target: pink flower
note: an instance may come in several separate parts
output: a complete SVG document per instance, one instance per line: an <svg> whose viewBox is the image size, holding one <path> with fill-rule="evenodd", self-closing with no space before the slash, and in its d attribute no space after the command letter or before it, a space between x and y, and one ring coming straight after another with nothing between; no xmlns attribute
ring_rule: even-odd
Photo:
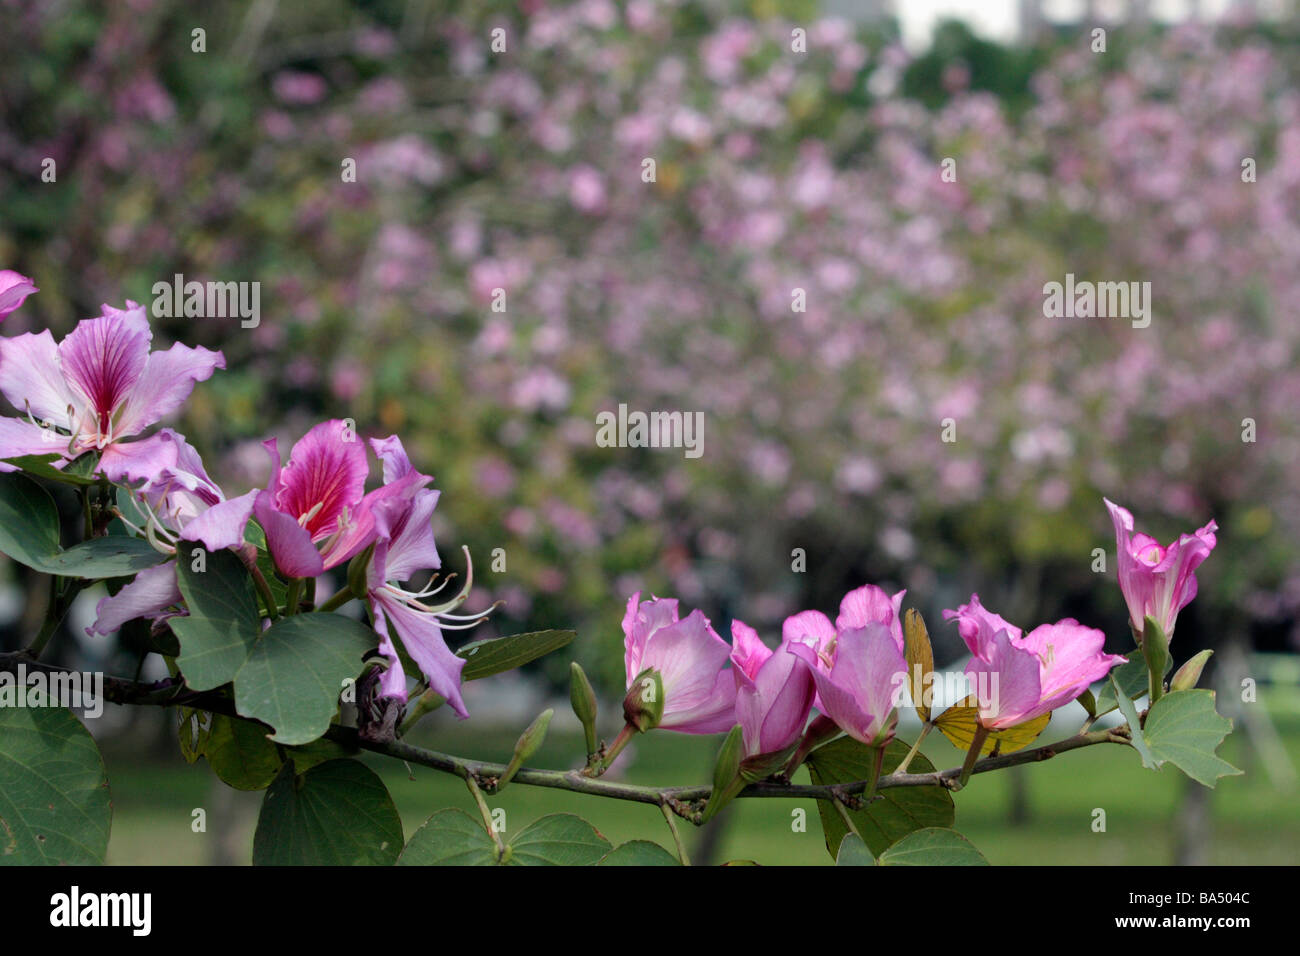
<svg viewBox="0 0 1300 956"><path fill-rule="evenodd" d="M129 469L122 478L125 483L144 479L145 483L135 494L149 518L149 525L144 531L156 547L160 542L165 550L174 551L176 541L199 542L209 551L238 547L244 543L244 532L252 513L256 491L229 500L207 474L200 456L183 436L170 429L162 429L155 435L137 444L150 446L139 459L163 465L154 476L140 475Z"/></svg>
<svg viewBox="0 0 1300 956"><path fill-rule="evenodd" d="M374 500L374 551L366 573L367 600L375 629L380 637L379 650L389 663L381 679L381 697L407 700L406 675L392 638L391 626L432 690L444 698L461 718L469 717L460 690L460 674L466 662L449 650L442 635L443 629L465 629L483 620L484 614L461 616L449 613L465 601L472 586L472 564L460 593L438 607L424 603L443 586L416 591L405 590L397 582L406 581L419 572L441 567L430 521L440 493L426 487L432 479L414 470L399 439L394 436L369 443L384 464L385 494Z"/></svg>
<svg viewBox="0 0 1300 956"><path fill-rule="evenodd" d="M862 626L841 629L837 633L830 663L809 644L794 641L786 644L787 653L799 658L815 681L819 709L848 735L869 746L878 746L893 737L899 686L906 680L907 666L903 651L887 626L876 621Z"/></svg>
<svg viewBox="0 0 1300 956"><path fill-rule="evenodd" d="M1105 677L1114 666L1124 661L1123 656L1104 654L1105 635L1099 630L1080 625L1074 618L1039 626L1027 635L981 605L977 595L972 595L970 603L944 612L945 620L957 620L960 633L973 655L965 670L978 700L981 725L992 730L1005 729L1030 721L1073 701L1094 682Z"/></svg>
<svg viewBox="0 0 1300 956"><path fill-rule="evenodd" d="M736 686L735 716L741 726L746 758L785 752L794 746L804 730L815 697L815 682L810 672L794 655L772 651L762 641L754 630L740 621L733 621L731 658Z"/></svg>
<svg viewBox="0 0 1300 956"><path fill-rule="evenodd" d="M288 577L311 578L350 559L373 541L374 532L373 504L397 492L401 486L419 477L413 473L368 495L363 490L370 470L364 445L344 420L330 420L316 425L292 447L288 464L282 465L275 439L263 443L272 458L273 470L268 487L257 495L253 512L265 532L268 548L279 571Z"/></svg>
<svg viewBox="0 0 1300 956"><path fill-rule="evenodd" d="M1192 534L1185 533L1166 548L1149 535L1134 532L1134 520L1130 512L1104 498L1116 532L1118 576L1119 583L1130 613L1130 621L1136 635L1142 635L1146 615L1150 615L1162 626L1167 638L1172 637L1179 611L1194 599L1197 593L1196 570L1215 547L1217 526L1214 520Z"/></svg>
<svg viewBox="0 0 1300 956"><path fill-rule="evenodd" d="M17 310L28 296L39 291L31 279L11 270L0 270L0 321Z"/></svg>
<svg viewBox="0 0 1300 956"><path fill-rule="evenodd" d="M100 452L99 471L111 481L120 481L128 474L154 476L167 462L154 456L163 448L155 443L125 441L178 409L189 396L196 382L208 379L215 369L226 367L222 353L176 344L164 352L151 352L151 331L143 308L130 301L124 311L105 305L102 317L84 320L56 346L49 330L0 340L0 392L27 418L0 419L0 459L60 452L67 461L89 451ZM14 471L14 466L0 463L0 471Z"/></svg>
<svg viewBox="0 0 1300 956"><path fill-rule="evenodd" d="M630 691L637 678L647 670L657 671L662 682L663 710L657 726L686 733L704 734L725 732L735 725L736 688L734 679L724 671L732 648L716 634L702 612L696 610L683 619L678 619L678 602L673 599L653 599L641 603L638 591L629 599L623 622L627 684Z"/></svg>
<svg viewBox="0 0 1300 956"><path fill-rule="evenodd" d="M796 643L808 646L814 653L816 666L824 676L829 674L835 662L838 634L877 623L886 629L902 654L905 645L901 621L901 606L906 590L900 590L891 597L876 585L865 585L847 593L841 602L839 614L834 624L821 612L814 610L800 612L785 619L782 631L782 645ZM823 713L828 713L822 701L819 686L815 707Z"/></svg>

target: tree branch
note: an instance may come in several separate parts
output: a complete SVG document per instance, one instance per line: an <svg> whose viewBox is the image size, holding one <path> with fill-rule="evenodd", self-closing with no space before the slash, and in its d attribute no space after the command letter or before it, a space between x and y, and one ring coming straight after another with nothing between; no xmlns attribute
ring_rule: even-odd
<svg viewBox="0 0 1300 956"><path fill-rule="evenodd" d="M553 770L521 768L512 776L511 783L555 789L665 807L694 823L711 793L711 786L654 787L622 783L584 776L579 770ZM324 736L348 747L372 752L461 777L489 793L495 792L496 782L506 770L506 764L474 760L420 748L398 740L386 742L362 739L355 728L333 724ZM185 687L182 678L170 678L149 684L105 675L104 698L113 703L137 706L188 707L239 718L232 700L215 692L196 692ZM970 771L975 774L1046 760L1065 752L1104 743L1130 744L1123 727L1082 733L1050 744L977 760ZM748 798L840 800L869 791L873 781L862 780L828 785L807 785L764 781L748 785L738 796ZM951 790L959 789L962 766L946 770L920 774L902 772L882 776L874 783L877 791L898 787L939 786ZM0 672L16 673L20 664L29 672L66 673L69 669L41 663L22 652L0 654Z"/></svg>

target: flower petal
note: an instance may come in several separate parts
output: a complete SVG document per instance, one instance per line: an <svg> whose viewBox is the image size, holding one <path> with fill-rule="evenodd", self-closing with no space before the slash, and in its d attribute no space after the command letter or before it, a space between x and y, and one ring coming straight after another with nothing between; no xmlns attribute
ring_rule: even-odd
<svg viewBox="0 0 1300 956"><path fill-rule="evenodd" d="M406 651L419 667L431 689L446 699L453 709L462 719L468 717L460 687L460 675L466 662L450 651L444 640L436 615L419 611L380 591L375 593L375 599L396 629Z"/></svg>
<svg viewBox="0 0 1300 956"><path fill-rule="evenodd" d="M760 669L773 653L761 639L755 630L740 620L733 620L731 627L732 637L732 647L730 655L738 687L747 684L752 684Z"/></svg>
<svg viewBox="0 0 1300 956"><path fill-rule="evenodd" d="M375 528L377 536L387 540L385 559L385 580L404 581L420 571L440 568L440 558L435 544L431 519L440 495L440 491L423 489L410 499L391 499L375 509Z"/></svg>
<svg viewBox="0 0 1300 956"><path fill-rule="evenodd" d="M63 428L70 427L69 409L76 401L65 380L59 358L59 351L48 329L36 334L28 333L8 338L0 338L0 391L14 408L24 415L30 413L38 419Z"/></svg>
<svg viewBox="0 0 1300 956"><path fill-rule="evenodd" d="M133 442L114 442L103 449L97 470L111 482L120 483L154 482L159 480L166 470L174 467L178 460L178 446L173 433L161 432L148 438Z"/></svg>
<svg viewBox="0 0 1300 956"><path fill-rule="evenodd" d="M191 347L177 343L165 352L154 352L149 355L143 373L126 396L116 430L118 436L134 435L176 411L189 397L196 383L208 380L216 369L226 368L224 354L201 347Z"/></svg>
<svg viewBox="0 0 1300 956"><path fill-rule="evenodd" d="M31 279L11 270L0 270L0 320L19 308L28 296L39 291Z"/></svg>
<svg viewBox="0 0 1300 956"><path fill-rule="evenodd" d="M1007 630L999 630L987 649L987 660L976 654L964 670L972 684L972 692L978 697L981 722L990 729L1005 729L1034 718L1051 710L1041 706L1040 661L1037 654L1027 648L1016 646Z"/></svg>
<svg viewBox="0 0 1300 956"><path fill-rule="evenodd" d="M263 492L251 491L244 495L217 503L187 522L182 530L181 539L200 542L209 551L238 547L244 543L245 530L252 513L256 499Z"/></svg>
<svg viewBox="0 0 1300 956"><path fill-rule="evenodd" d="M369 467L364 446L343 420L330 420L316 425L294 445L287 463L278 475L275 503L277 508L292 517L295 522L306 517L305 527L313 540L319 540L337 532L345 510L354 510L363 497Z"/></svg>
<svg viewBox="0 0 1300 956"><path fill-rule="evenodd" d="M1000 632L1004 631L1014 638L1019 638L1022 633L1021 629L1009 623L999 615L984 608L977 594L972 594L970 602L955 610L947 609L943 611L944 620L957 620L960 635L973 655L986 658L991 651L994 637Z"/></svg>
<svg viewBox="0 0 1300 956"><path fill-rule="evenodd" d="M644 668L642 661L647 640L656 630L678 621L678 603L676 599L656 599L640 602L640 592L636 592L629 598L622 624L625 636L625 662L627 686L630 687L634 679Z"/></svg>
<svg viewBox="0 0 1300 956"><path fill-rule="evenodd" d="M117 594L103 598L96 604L96 620L85 630L88 635L110 635L126 623L137 618L159 616L168 608L181 602L182 598L177 582L175 562L170 561L140 571L133 581L122 588Z"/></svg>
<svg viewBox="0 0 1300 956"><path fill-rule="evenodd" d="M59 358L63 373L77 399L77 421L74 429L81 434L103 438L114 431L116 414L140 380L148 361L152 334L143 308L128 302L128 310L119 310L105 305L102 317L82 320L58 346Z"/></svg>
<svg viewBox="0 0 1300 956"><path fill-rule="evenodd" d="M35 455L61 454L67 451L67 437L27 421L13 418L2 418L0 422L0 472L10 472L18 470L17 466L6 464L3 459ZM56 467L61 467L61 463L56 463Z"/></svg>
<svg viewBox="0 0 1300 956"><path fill-rule="evenodd" d="M295 518L276 508L272 494L264 489L256 494L253 511L266 536L268 549L280 573L288 577L298 577L305 578L319 576L324 570L324 562L310 535Z"/></svg>

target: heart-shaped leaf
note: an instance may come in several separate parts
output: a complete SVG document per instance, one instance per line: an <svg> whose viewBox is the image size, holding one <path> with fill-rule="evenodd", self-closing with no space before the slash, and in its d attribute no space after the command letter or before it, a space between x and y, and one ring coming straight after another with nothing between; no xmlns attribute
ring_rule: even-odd
<svg viewBox="0 0 1300 956"><path fill-rule="evenodd" d="M526 827L510 840L507 861L512 865L534 866L547 865L584 866L597 864L611 849L611 843L588 822L573 814L561 813L544 816Z"/></svg>
<svg viewBox="0 0 1300 956"><path fill-rule="evenodd" d="M911 787L889 787L879 792L879 798L863 809L849 811L855 826L873 854L879 854L907 833L927 827L949 827L955 820L955 811L951 793L940 786ZM872 749L848 737L842 737L814 750L809 756L807 763L813 783L819 785L845 783L869 779L874 768L874 755ZM817 801L828 851L833 859L837 858L840 844L848 830L836 809L827 801ZM882 775L893 772L911 748L900 740L894 740L887 747L881 769ZM931 773L936 768L919 752L908 767L910 773Z"/></svg>
<svg viewBox="0 0 1300 956"><path fill-rule="evenodd" d="M266 727L251 721L233 718L220 714L213 714L204 745L203 753L216 776L232 788L247 791L254 791L266 788L276 776L283 763L276 745L269 740Z"/></svg>
<svg viewBox="0 0 1300 956"><path fill-rule="evenodd" d="M344 680L360 673L363 656L377 645L376 632L358 622L338 614L317 612L293 615L277 622L261 636L234 678L236 710L245 717L256 719L276 729L272 740L284 744L305 744L321 736L327 729L337 708Z"/></svg>
<svg viewBox="0 0 1300 956"><path fill-rule="evenodd" d="M0 706L0 864L48 865L53 864L84 865L102 863L107 849L112 815L108 783L102 759L91 735L70 711L62 708Z"/></svg>
<svg viewBox="0 0 1300 956"><path fill-rule="evenodd" d="M880 855L879 864L883 866L972 866L988 865L987 861L968 839L954 830L945 828L926 828L909 834L889 847Z"/></svg>
<svg viewBox="0 0 1300 956"><path fill-rule="evenodd" d="M634 840L622 844L607 853L599 862L599 866L681 866L676 857L657 843L644 840Z"/></svg>
<svg viewBox="0 0 1300 956"><path fill-rule="evenodd" d="M847 833L841 842L836 859L836 866L870 866L875 865L875 860L862 839L857 834Z"/></svg>
<svg viewBox="0 0 1300 956"><path fill-rule="evenodd" d="M178 584L190 613L186 616L172 618L170 624L180 643L181 653L177 662L189 686L197 690L209 690L233 680L261 635L261 619L253 582L241 560L230 550L206 553L203 562L195 562L191 555L181 554L177 566Z"/></svg>
<svg viewBox="0 0 1300 956"><path fill-rule="evenodd" d="M331 760L296 775L292 762L286 762L266 792L254 837L253 862L257 865L390 865L396 862L404 844L400 817L381 779L356 759Z"/></svg>
<svg viewBox="0 0 1300 956"><path fill-rule="evenodd" d="M497 864L497 853L495 845L482 823L461 810L448 808L434 813L413 835L398 859L398 865L432 866L441 865L470 866L491 866Z"/></svg>

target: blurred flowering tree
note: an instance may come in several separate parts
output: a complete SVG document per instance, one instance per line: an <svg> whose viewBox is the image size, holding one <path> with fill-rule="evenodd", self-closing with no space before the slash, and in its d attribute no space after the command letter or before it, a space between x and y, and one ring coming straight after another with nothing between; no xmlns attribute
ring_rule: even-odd
<svg viewBox="0 0 1300 956"><path fill-rule="evenodd" d="M262 282L262 322L171 320L164 332L224 350L232 368L191 404L185 432L213 451L234 438L235 484L261 484L266 466L257 442L269 430L289 437L322 417L353 418L367 435L399 430L458 502L456 536L482 558L504 547L508 570L486 578L506 617L574 622L585 638L605 634L603 674L620 668L610 595L665 586L692 602L729 594L760 622L864 579L892 579L925 593L1021 568L1023 581L1053 563L1063 593L1092 586L1090 549L1110 544L1095 500L1108 493L1170 528L1216 516L1225 553L1213 602L1284 620L1300 605L1300 503L1295 494L1299 325L1287 311L1300 283L1300 102L1281 56L1255 31L1180 29L1101 56L1068 39L1013 110L948 69L938 107L903 96L909 61L887 32L867 36L836 20L780 19L741 4L589 0L559 4L212 4L201 12L139 0L104 10L93 4L10 4L0 42L0 262L38 280L43 294L10 322L63 330L121 292L147 303L153 283L172 277ZM618 405L705 412L704 456L595 447L595 413ZM1150 281L1153 323L1043 317L1043 285L1068 273L1098 281ZM791 574L792 549L806 549L808 574ZM942 159L955 159L956 182L940 179ZM791 49L794 28L806 29L806 53ZM505 29L505 51L490 50L492 29ZM957 441L941 441L943 419L954 419ZM1242 182L1244 158L1257 163L1256 182ZM1255 421L1257 442L1241 441L1245 418Z"/></svg>

